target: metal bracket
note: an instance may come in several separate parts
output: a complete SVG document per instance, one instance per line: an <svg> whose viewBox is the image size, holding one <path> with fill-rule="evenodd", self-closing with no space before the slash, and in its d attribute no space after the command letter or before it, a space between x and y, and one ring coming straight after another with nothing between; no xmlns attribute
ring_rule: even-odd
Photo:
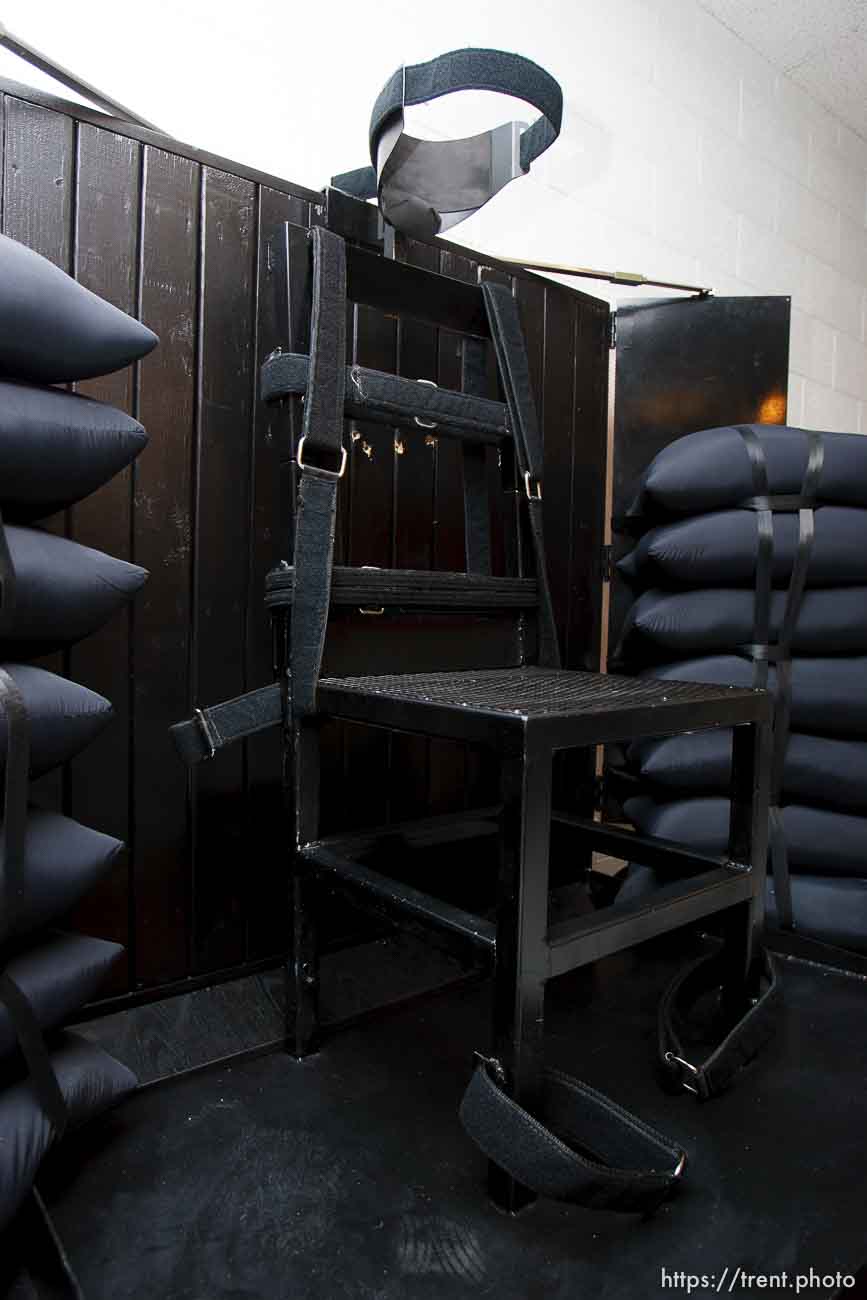
<svg viewBox="0 0 867 1300"><path fill-rule="evenodd" d="M215 757L218 746L220 742L220 738L213 726L213 725L202 709L196 708L194 711L194 715L207 745L209 751L204 761L211 760Z"/></svg>

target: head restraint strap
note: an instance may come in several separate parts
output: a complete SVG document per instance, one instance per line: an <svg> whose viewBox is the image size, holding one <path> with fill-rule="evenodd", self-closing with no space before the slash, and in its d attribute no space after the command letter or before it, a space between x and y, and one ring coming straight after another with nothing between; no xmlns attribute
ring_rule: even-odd
<svg viewBox="0 0 867 1300"><path fill-rule="evenodd" d="M563 96L558 82L534 62L509 52L471 48L447 53L427 62L398 69L388 81L374 104L370 127L370 150L374 166L332 178L334 186L364 198L378 196L383 214L394 226L418 237L433 235L472 214L512 179L528 170L532 161L554 142L560 132ZM542 114L531 126L512 122L470 138L443 142L418 140L404 133L403 107L424 103L460 90L483 90L511 95L535 106Z"/></svg>

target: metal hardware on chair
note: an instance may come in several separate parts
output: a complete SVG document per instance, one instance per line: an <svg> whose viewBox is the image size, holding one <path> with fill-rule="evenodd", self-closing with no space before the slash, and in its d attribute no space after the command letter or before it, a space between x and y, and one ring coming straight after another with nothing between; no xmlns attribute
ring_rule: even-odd
<svg viewBox="0 0 867 1300"><path fill-rule="evenodd" d="M415 424L419 427L430 430L434 430L438 428L438 423L423 420L417 415L413 417ZM417 379L417 383L437 388L438 386L434 381L423 379Z"/></svg>
<svg viewBox="0 0 867 1300"><path fill-rule="evenodd" d="M207 745L209 751L206 756L207 761L213 759L216 755L218 744L218 739L213 730L209 720L201 708L196 708L194 712L196 720Z"/></svg>
<svg viewBox="0 0 867 1300"><path fill-rule="evenodd" d="M664 1056L664 1060L668 1063L675 1063L685 1069L694 1077L699 1077L700 1071L690 1062L668 1050ZM686 1090L697 1096L698 1094L698 1089L681 1079L681 1086Z"/></svg>
<svg viewBox="0 0 867 1300"><path fill-rule="evenodd" d="M317 473L336 479L341 479L344 475L346 468L348 457L347 449L342 444L340 448L341 454L341 462L339 470L331 470L320 467L309 467L315 468ZM303 458L303 448L306 441L306 434L299 441L296 454L296 463L302 470L308 467Z"/></svg>
<svg viewBox="0 0 867 1300"><path fill-rule="evenodd" d="M525 491L528 499L541 501L542 497L542 486L541 481L537 479L534 482L529 469L524 474Z"/></svg>

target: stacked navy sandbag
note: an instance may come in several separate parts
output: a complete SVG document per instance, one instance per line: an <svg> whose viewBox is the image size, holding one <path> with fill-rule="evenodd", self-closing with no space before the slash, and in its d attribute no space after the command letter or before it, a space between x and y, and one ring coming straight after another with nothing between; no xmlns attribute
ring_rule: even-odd
<svg viewBox="0 0 867 1300"><path fill-rule="evenodd" d="M821 940L867 950L867 438L851 434L821 433L780 426L747 425L705 430L674 441L648 467L621 526L639 539L617 568L635 592L617 652L620 666L660 678L767 687L776 700L771 789L769 916L770 924L796 928ZM637 792L624 801L624 811L644 833L686 841L704 852L725 852L732 736L719 731L635 742L626 751L627 766L638 779ZM624 887L630 895L651 882L651 873L635 867Z"/></svg>
<svg viewBox="0 0 867 1300"><path fill-rule="evenodd" d="M96 693L25 661L73 644L97 629L139 590L148 575L142 569L39 528L38 521L83 499L127 466L147 444L145 430L124 411L52 386L112 372L147 354L158 341L148 329L82 287L49 262L11 239L0 236L0 729L0 775L5 791L0 839L0 1232L10 1222L30 1189L43 1156L68 1127L85 1122L128 1093L137 1081L128 1069L93 1045L61 1029L65 1020L92 998L122 949L117 945L52 928L109 871L122 846L118 840L30 802L29 781L68 761L95 738L112 718L111 704Z"/></svg>

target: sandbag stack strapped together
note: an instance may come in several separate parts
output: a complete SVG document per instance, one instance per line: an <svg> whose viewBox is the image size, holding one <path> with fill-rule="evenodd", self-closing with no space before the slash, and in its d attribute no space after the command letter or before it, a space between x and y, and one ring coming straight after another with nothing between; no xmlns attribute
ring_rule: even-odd
<svg viewBox="0 0 867 1300"><path fill-rule="evenodd" d="M38 527L37 522L83 499L127 466L147 444L145 430L125 412L54 386L112 372L147 354L158 341L148 329L73 281L46 259L0 235L0 729L0 776L6 788L0 837L0 1233L9 1226L32 1185L43 1157L67 1129L86 1121L126 1095L137 1083L130 1070L91 1043L58 1028L93 996L122 951L119 945L51 928L110 870L122 846L118 840L29 802L29 781L66 762L93 740L112 719L111 703L92 691L26 661L69 646L98 629L133 597L148 576L144 570Z"/></svg>
<svg viewBox="0 0 867 1300"><path fill-rule="evenodd" d="M753 425L704 430L670 443L648 467L622 525L640 539L617 567L635 593L617 653L618 664L659 678L765 686L777 696L768 921L853 949L867 951L867 438L850 434ZM726 842L731 741L725 732L641 741L626 750L627 767L640 779L637 791L624 801L624 810L642 831L686 842L708 852L722 853ZM624 888L635 893L651 881L649 873L635 867Z"/></svg>

